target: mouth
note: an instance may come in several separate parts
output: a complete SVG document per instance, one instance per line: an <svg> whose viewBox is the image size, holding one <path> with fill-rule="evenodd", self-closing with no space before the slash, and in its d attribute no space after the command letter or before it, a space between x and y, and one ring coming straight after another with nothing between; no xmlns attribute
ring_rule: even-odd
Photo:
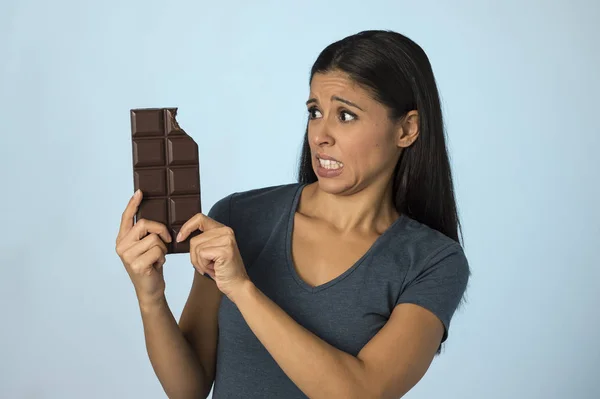
<svg viewBox="0 0 600 399"><path fill-rule="evenodd" d="M330 170L336 170L340 169L344 166L342 162L338 161L333 158L323 154L317 154L316 157L319 164L322 168Z"/></svg>

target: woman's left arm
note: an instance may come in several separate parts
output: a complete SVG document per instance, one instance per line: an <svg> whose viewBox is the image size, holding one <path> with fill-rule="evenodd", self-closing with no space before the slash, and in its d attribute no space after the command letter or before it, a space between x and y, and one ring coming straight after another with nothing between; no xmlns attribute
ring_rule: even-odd
<svg viewBox="0 0 600 399"><path fill-rule="evenodd" d="M192 264L201 273L210 275L220 289L238 308L249 327L285 373L307 396L314 399L357 398L364 399L399 398L411 389L425 374L439 346L444 334L444 323L425 306L414 304L421 302L429 306L424 298L448 298L438 295L430 295L429 290L437 290L437 284L431 284L430 273L424 273L421 280L417 278L411 289L405 290L406 295L400 297L387 323L362 349L355 357L330 345L300 325L255 286L249 278L242 260L233 230L202 214L197 214L182 226L177 241L185 240L193 230L199 229L204 232L191 240L190 253Z"/></svg>
<svg viewBox="0 0 600 399"><path fill-rule="evenodd" d="M247 280L230 299L235 303L252 331L290 379L310 398L362 398L399 398L411 389L425 374L439 346L443 332L443 325L435 315L422 307L408 303L397 305L387 323L363 348L356 357L334 347L300 325L257 288L251 281Z"/></svg>

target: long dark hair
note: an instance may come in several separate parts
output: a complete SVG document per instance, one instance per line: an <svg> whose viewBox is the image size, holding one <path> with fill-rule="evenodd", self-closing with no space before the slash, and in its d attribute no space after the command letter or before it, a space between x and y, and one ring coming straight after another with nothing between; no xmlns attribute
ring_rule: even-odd
<svg viewBox="0 0 600 399"><path fill-rule="evenodd" d="M396 32L380 30L368 30L345 38L329 45L320 53L311 70L310 82L315 73L324 73L335 70L344 72L357 83L370 90L376 100L389 108L391 117L395 122L412 110L419 112L420 133L416 141L402 152L393 175L393 200L396 210L442 233L458 242L461 229L456 203L439 96L434 75L428 58L423 49L410 39ZM308 129L307 125L299 166L298 181L302 183L312 183L318 181L313 169L308 139Z"/></svg>

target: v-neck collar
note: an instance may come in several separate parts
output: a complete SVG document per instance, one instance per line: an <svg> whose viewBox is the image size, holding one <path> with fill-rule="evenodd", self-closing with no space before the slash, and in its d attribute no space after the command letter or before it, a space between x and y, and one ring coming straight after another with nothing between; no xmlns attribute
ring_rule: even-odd
<svg viewBox="0 0 600 399"><path fill-rule="evenodd" d="M346 278L355 270L380 246L392 229L404 219L403 213L381 234L364 254L348 269L345 272L329 281L317 286L312 286L303 280L298 274L294 265L292 254L292 243L295 214L298 208L301 195L307 183L300 183L293 198L290 208L285 237L285 253L287 266L292 276L301 288L310 293L317 293L334 285Z"/></svg>

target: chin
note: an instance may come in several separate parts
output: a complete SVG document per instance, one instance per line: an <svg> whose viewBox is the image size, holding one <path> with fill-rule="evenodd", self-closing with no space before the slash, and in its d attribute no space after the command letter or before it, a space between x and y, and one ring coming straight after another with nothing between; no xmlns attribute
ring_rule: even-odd
<svg viewBox="0 0 600 399"><path fill-rule="evenodd" d="M331 194L339 194L347 191L351 186L345 181L340 178L341 177L335 178L324 178L317 175L317 179L318 188L322 191Z"/></svg>

